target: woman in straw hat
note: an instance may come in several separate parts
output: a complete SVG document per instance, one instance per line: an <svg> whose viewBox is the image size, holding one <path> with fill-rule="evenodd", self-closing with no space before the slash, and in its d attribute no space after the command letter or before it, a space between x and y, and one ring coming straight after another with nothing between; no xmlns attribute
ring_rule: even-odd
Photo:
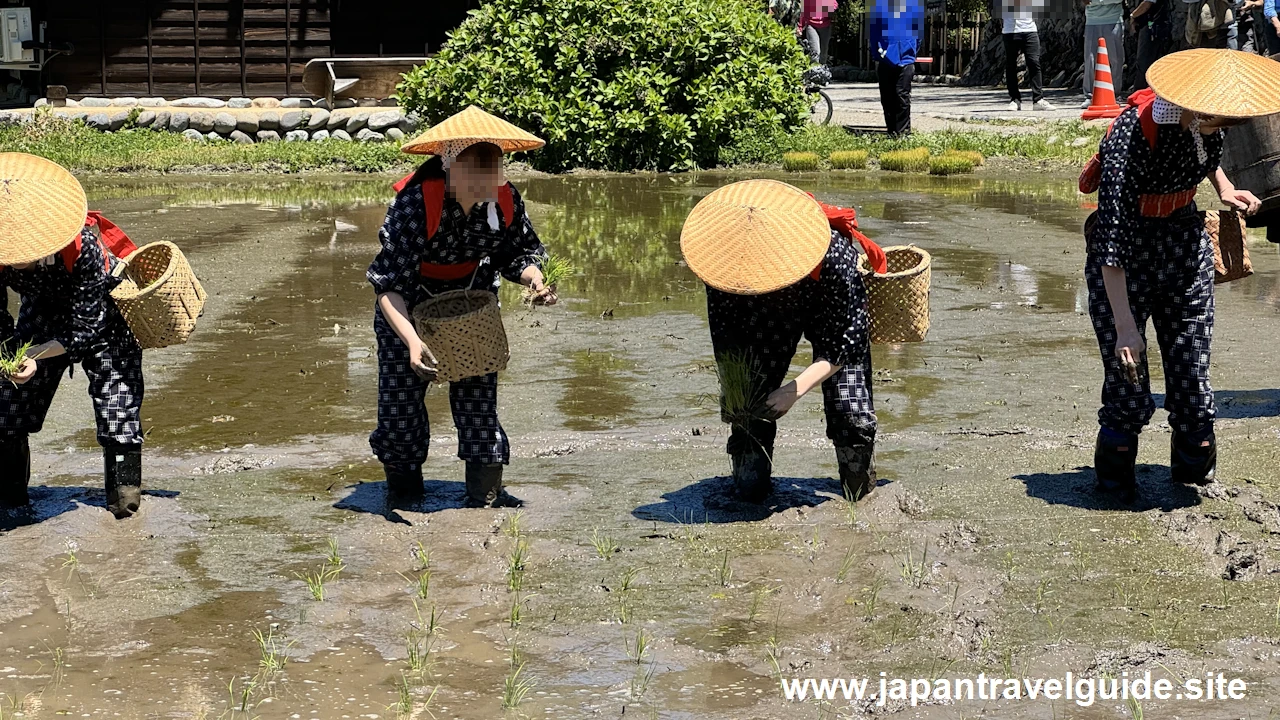
<svg viewBox="0 0 1280 720"><path fill-rule="evenodd" d="M497 292L500 276L530 288L537 302L555 303L554 289L544 286L540 264L547 254L532 226L518 192L503 178L502 153L534 150L545 144L540 139L473 106L405 144L403 152L435 156L399 183L380 235L382 247L366 274L378 295L375 319L379 361L378 425L369 442L385 469L389 501L419 499L425 493L421 467L427 456L430 433L423 395L435 376L435 360L419 337L410 319L413 307L435 294L472 287ZM450 404L458 435L458 456L466 462L466 503L470 507L509 506L519 502L503 491L503 468L509 461L509 441L497 417L497 375L492 373L450 383Z"/></svg>
<svg viewBox="0 0 1280 720"><path fill-rule="evenodd" d="M1261 204L1251 192L1235 189L1219 166L1225 129L1249 118L1280 112L1280 64L1250 54L1227 50L1192 50L1166 56L1148 70L1149 90L1130 98L1132 106L1117 118L1101 146L1098 159L1099 208L1087 231L1088 253L1085 271L1092 319L1105 368L1095 461L1099 491L1130 503L1136 498L1135 466L1139 434L1155 413L1147 372L1145 325L1151 319L1164 364L1165 402L1171 429L1171 469L1174 482L1205 484L1214 480L1217 454L1213 427L1215 410L1209 379L1210 344L1214 317L1214 250L1193 202L1198 186L1207 177L1225 205L1252 214Z"/></svg>
<svg viewBox="0 0 1280 720"><path fill-rule="evenodd" d="M852 210L824 206L800 189L773 180L750 180L719 188L698 203L683 227L680 247L691 270L707 284L708 314L713 349L722 374L722 418L732 425L727 447L738 497L747 502L763 502L771 492L772 460L778 420L814 387L822 386L828 436L834 443L845 495L856 500L870 492L876 481L873 457L877 423L872 401L866 289L857 268L856 239L877 269L884 271L884 254L857 231ZM802 335L813 345L813 362L792 381L783 384ZM746 380L746 388L726 388L732 374ZM751 408L731 407L730 395L746 399Z"/></svg>
<svg viewBox="0 0 1280 720"><path fill-rule="evenodd" d="M104 451L107 508L118 518L127 518L138 511L141 495L141 446L140 409L144 392L141 349L108 293L121 281L111 274L119 261L104 248L96 231L86 224L86 197L81 185L67 170L45 159L19 153L0 153L0 282L0 336L11 353L18 344L34 343L17 373L0 383L0 507L27 507L30 472L29 434L39 432L63 374L76 362L85 370L96 415L98 440ZM6 305L7 288L22 297L16 324Z"/></svg>

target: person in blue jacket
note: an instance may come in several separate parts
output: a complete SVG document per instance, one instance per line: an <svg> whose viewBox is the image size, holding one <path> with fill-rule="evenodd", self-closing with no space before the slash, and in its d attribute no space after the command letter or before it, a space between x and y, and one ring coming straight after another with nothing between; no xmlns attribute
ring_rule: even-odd
<svg viewBox="0 0 1280 720"><path fill-rule="evenodd" d="M923 10L921 0L876 0L870 16L870 38L878 53L877 74L881 101L888 133L894 137L911 133L910 109L911 105L911 87L918 48L923 26Z"/></svg>

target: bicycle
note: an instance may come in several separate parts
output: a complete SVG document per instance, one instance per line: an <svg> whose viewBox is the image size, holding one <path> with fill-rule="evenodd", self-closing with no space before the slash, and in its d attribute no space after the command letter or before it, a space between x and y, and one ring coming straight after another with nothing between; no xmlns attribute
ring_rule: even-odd
<svg viewBox="0 0 1280 720"><path fill-rule="evenodd" d="M831 82L831 71L826 65L815 65L804 73L802 77L805 94L809 96L818 95L816 99L811 102L809 110L809 120L815 124L822 126L828 125L833 117L834 107L831 97L825 92L825 87ZM812 57L811 46L807 39L801 39L801 44L806 54Z"/></svg>

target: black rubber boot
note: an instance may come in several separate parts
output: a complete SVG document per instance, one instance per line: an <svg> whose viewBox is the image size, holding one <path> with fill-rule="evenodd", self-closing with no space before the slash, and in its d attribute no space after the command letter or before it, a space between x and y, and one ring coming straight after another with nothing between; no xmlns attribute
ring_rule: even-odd
<svg viewBox="0 0 1280 720"><path fill-rule="evenodd" d="M1202 485L1207 485L1215 482L1217 453L1215 436L1212 425L1205 430L1183 435L1174 430L1171 440L1171 457L1170 464L1172 480L1179 483Z"/></svg>
<svg viewBox="0 0 1280 720"><path fill-rule="evenodd" d="M27 507L30 502L28 488L30 477L30 454L27 434L0 440L0 509L18 509Z"/></svg>
<svg viewBox="0 0 1280 720"><path fill-rule="evenodd" d="M863 446L836 447L836 453L843 490L845 497L853 502L859 500L867 495L875 488L877 481L874 459L874 444Z"/></svg>
<svg viewBox="0 0 1280 720"><path fill-rule="evenodd" d="M1138 438L1102 428L1099 432L1096 445L1094 463L1098 491L1129 505L1137 500L1136 463L1138 445Z"/></svg>
<svg viewBox="0 0 1280 720"><path fill-rule="evenodd" d="M731 454L732 470L737 497L744 502L762 504L772 491L772 466L770 455L760 448L754 448L743 452Z"/></svg>
<svg viewBox="0 0 1280 720"><path fill-rule="evenodd" d="M410 502L421 500L425 494L423 478L420 466L400 466L384 465L387 488L387 502Z"/></svg>
<svg viewBox="0 0 1280 720"><path fill-rule="evenodd" d="M466 508L486 508L519 507L523 505L522 501L508 494L503 487L504 464L498 463L491 464L467 461L465 474L466 488Z"/></svg>
<svg viewBox="0 0 1280 720"><path fill-rule="evenodd" d="M118 520L130 517L138 512L141 501L142 467L142 450L140 446L110 446L104 448L104 475L108 509Z"/></svg>

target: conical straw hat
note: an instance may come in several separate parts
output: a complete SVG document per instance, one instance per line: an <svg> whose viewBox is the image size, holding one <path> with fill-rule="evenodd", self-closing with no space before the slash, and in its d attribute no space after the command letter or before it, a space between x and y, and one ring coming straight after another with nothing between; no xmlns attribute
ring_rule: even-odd
<svg viewBox="0 0 1280 720"><path fill-rule="evenodd" d="M725 292L744 295L764 294L793 285L818 266L830 246L831 232L826 215L814 199L798 188L773 180L749 180L722 187L700 201L685 222L681 237L681 250L690 269L709 286Z"/></svg>
<svg viewBox="0 0 1280 720"><path fill-rule="evenodd" d="M1250 118L1280 113L1280 63L1251 53L1222 49L1194 49L1168 55L1154 63L1147 72L1148 83L1157 95L1174 104L1199 114L1235 118Z"/></svg>
<svg viewBox="0 0 1280 720"><path fill-rule="evenodd" d="M465 110L439 123L405 144L401 148L404 153L428 155L444 155L450 147L458 150L477 143L486 142L499 146L504 153L524 152L544 147L545 141L475 106L468 106Z"/></svg>
<svg viewBox="0 0 1280 720"><path fill-rule="evenodd" d="M71 173L54 162L24 153L0 153L0 266L32 262L50 255L68 246L82 230L86 223L87 205L84 189Z"/></svg>

